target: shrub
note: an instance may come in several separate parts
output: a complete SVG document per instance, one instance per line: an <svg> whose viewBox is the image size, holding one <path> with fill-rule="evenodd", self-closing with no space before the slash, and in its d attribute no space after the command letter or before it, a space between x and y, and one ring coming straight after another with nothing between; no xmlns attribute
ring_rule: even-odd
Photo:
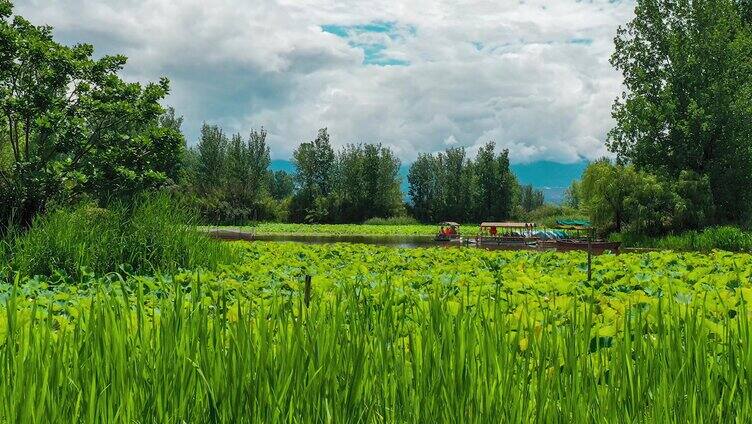
<svg viewBox="0 0 752 424"><path fill-rule="evenodd" d="M12 241L11 264L14 270L26 275L51 275L58 273L77 278L88 272L99 274L122 271L143 274L174 271L181 268L212 267L234 260L234 252L230 246L209 238L196 230L194 216L184 204L167 195L159 194L140 197L133 206L116 205L108 209L102 209L89 205L57 210L35 219L29 231Z"/></svg>

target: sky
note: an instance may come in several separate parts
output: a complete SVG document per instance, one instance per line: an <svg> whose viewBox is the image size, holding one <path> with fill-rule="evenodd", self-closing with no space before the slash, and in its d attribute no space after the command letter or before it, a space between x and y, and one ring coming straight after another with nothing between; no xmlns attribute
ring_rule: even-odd
<svg viewBox="0 0 752 424"><path fill-rule="evenodd" d="M163 75L171 79L172 91L166 102L186 118L183 127L190 144L195 144L203 122L221 125L228 132L248 133L251 128L266 128L273 159L288 159L299 143L315 138L318 128L328 127L334 146L360 142L381 143L391 148L406 163L422 152L432 153L453 146L465 146L471 154L491 139L501 148L509 148L513 164L546 161L573 163L606 155L605 136L614 123L610 115L612 101L622 92L621 75L608 64L617 27L632 18L634 3L630 0L519 0L515 1L431 0L334 1L317 0L15 0L16 12L36 23L54 26L56 40L68 44L83 42L94 44L97 55L121 53L130 58L122 76L131 81L155 81Z"/></svg>

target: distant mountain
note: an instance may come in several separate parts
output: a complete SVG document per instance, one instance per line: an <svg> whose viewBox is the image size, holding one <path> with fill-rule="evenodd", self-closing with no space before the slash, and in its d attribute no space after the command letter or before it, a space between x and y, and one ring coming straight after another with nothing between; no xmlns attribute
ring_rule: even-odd
<svg viewBox="0 0 752 424"><path fill-rule="evenodd" d="M582 161L570 164L564 164L546 161L539 161L526 164L514 164L510 166L512 170L522 184L531 184L537 188L568 188L574 180L579 180L588 163L587 161Z"/></svg>
<svg viewBox="0 0 752 424"><path fill-rule="evenodd" d="M521 184L531 184L537 189L542 190L547 202L558 204L563 201L565 192L572 182L579 179L587 165L587 161L582 161L570 164L564 164L547 161L540 161L524 164L513 164L511 167ZM291 173L295 170L294 164L287 160L272 160L271 167L273 171L282 170ZM407 176L409 169L409 164L403 164L400 169L400 174L402 178L402 190L406 194L408 190Z"/></svg>

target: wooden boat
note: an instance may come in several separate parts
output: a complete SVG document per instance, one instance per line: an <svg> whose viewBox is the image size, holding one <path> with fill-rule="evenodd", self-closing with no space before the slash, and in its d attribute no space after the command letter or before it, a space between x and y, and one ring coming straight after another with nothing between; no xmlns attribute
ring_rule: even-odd
<svg viewBox="0 0 752 424"><path fill-rule="evenodd" d="M527 247L535 244L540 239L533 235L533 229L537 226L533 223L503 222L483 222L480 226L477 244L482 245L517 246Z"/></svg>
<svg viewBox="0 0 752 424"><path fill-rule="evenodd" d="M438 242L461 241L460 228L460 224L455 222L443 222L439 224L439 231L434 240Z"/></svg>
<svg viewBox="0 0 752 424"><path fill-rule="evenodd" d="M561 252L576 251L587 251L589 247L589 243L587 241L579 240L556 240L556 250ZM607 251L618 253L621 243L619 242L610 242L599 240L590 242L590 248L593 254L602 254Z"/></svg>

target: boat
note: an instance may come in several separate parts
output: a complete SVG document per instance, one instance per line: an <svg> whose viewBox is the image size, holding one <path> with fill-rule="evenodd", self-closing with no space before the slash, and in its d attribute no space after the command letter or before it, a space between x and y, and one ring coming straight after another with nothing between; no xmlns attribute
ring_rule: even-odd
<svg viewBox="0 0 752 424"><path fill-rule="evenodd" d="M612 242L600 240L597 240L589 242L585 240L563 239L565 240L556 240L556 250L560 252L579 251L588 251L589 248L593 254L602 254L608 251L614 253L618 253L621 243L622 242Z"/></svg>
<svg viewBox="0 0 752 424"><path fill-rule="evenodd" d="M518 222L482 222L480 226L479 234L476 239L478 245L485 245L500 245L513 247L514 246L520 246L525 247L534 245L539 239L533 235L533 231L536 226L536 223Z"/></svg>
<svg viewBox="0 0 752 424"><path fill-rule="evenodd" d="M444 242L461 241L460 229L460 225L459 223L447 221L439 224L439 231L434 240L438 242Z"/></svg>

